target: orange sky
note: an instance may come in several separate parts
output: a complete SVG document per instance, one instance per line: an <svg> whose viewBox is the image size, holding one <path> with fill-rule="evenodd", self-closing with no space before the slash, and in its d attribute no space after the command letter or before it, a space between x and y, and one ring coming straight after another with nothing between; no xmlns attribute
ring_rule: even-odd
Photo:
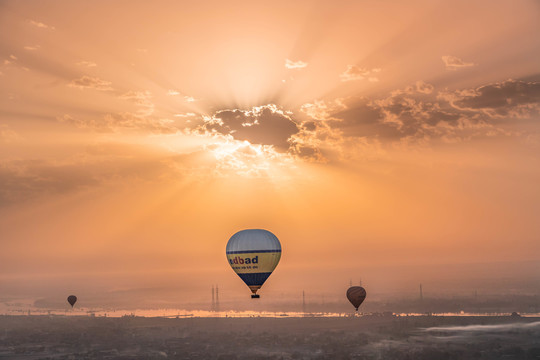
<svg viewBox="0 0 540 360"><path fill-rule="evenodd" d="M283 258L261 294L291 294L300 284L314 291L337 291L359 277L374 291L398 291L400 278L412 282L445 279L444 270L427 275L419 271L406 272L411 266L540 261L540 37L540 4L536 1L426 1L307 1L259 2L97 1L89 3L66 1L29 2L3 1L0 8L0 92L0 283L6 293L42 297L40 283L53 284L60 291L92 285L94 289L182 287L196 299L217 282L232 293L249 293L227 264L224 251L229 236L243 228L265 228L275 233L283 244ZM539 272L529 274L538 281Z"/></svg>

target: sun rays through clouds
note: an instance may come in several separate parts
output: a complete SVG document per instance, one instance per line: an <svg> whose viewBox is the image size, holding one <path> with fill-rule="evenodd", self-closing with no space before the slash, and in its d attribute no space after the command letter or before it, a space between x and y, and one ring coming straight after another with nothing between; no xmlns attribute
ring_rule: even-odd
<svg viewBox="0 0 540 360"><path fill-rule="evenodd" d="M67 268L68 256L89 251L86 265L90 268L100 254L109 253L135 269L143 258L156 269L163 265L146 254L172 259L162 267L176 268L181 260L193 266L197 255L221 246L220 239L237 227L272 226L291 240L291 259L307 249L306 259L322 259L335 267L354 259L353 247L375 263L479 260L527 259L540 252L538 218L540 211L540 48L538 3L533 1L499 2L366 1L182 2L100 2L86 3L71 1L26 2L7 0L0 3L0 31L5 35L0 45L0 239L10 239L0 260L12 272L33 262L23 249L35 249L33 260L44 252L52 258L43 266L58 272L54 259ZM183 253L182 245L196 238L192 251ZM58 254L46 247L49 240L63 249ZM314 260L305 261L306 269L316 266ZM104 267L119 267L111 259Z"/></svg>

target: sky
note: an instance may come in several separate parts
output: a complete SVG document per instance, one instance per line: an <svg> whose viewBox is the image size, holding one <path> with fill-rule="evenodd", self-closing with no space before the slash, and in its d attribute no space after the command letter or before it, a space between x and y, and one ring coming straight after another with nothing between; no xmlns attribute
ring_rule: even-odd
<svg viewBox="0 0 540 360"><path fill-rule="evenodd" d="M163 289L176 289L186 302L207 299L211 286L217 283L230 298L248 296L248 291L226 262L225 246L229 238L241 229L260 228L272 231L282 242L282 261L261 291L262 296L294 296L302 290L340 295L350 282L362 282L369 294L416 290L420 281L441 291L470 289L464 285L476 278L475 289L485 281L509 280L527 278L521 290L532 291L540 282L540 87L540 5L539 1L280 1L264 2L242 1L0 1L0 117L0 283L3 299L52 297L72 291L91 294L137 291L150 297Z"/></svg>

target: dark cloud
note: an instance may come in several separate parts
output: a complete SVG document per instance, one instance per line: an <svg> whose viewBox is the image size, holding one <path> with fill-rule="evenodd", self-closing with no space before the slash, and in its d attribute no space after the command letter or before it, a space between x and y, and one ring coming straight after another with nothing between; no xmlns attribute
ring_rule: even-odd
<svg viewBox="0 0 540 360"><path fill-rule="evenodd" d="M405 138L431 139L440 138L447 140L468 138L472 136L491 136L498 133L506 133L501 127L507 128L515 123L515 119L529 119L540 112L540 83L510 80L499 83L486 85L473 89L468 89L452 92L435 92L432 85L420 82L401 90L393 91L387 98L373 99L353 97L336 100L332 103L322 103L309 104L303 108L306 114L328 125L330 129L339 130L343 137L363 137L383 139L390 141Z"/></svg>
<svg viewBox="0 0 540 360"><path fill-rule="evenodd" d="M353 136L357 137L368 136L379 136L388 133L396 133L395 128L386 126L382 122L384 115L379 107L375 105L369 100L365 98L351 98L346 100L344 109L334 113L330 116L333 118L327 121L331 128L342 130L345 136Z"/></svg>
<svg viewBox="0 0 540 360"><path fill-rule="evenodd" d="M437 103L432 102L432 98L426 90L426 86L413 92L396 92L387 98L376 100L371 100L364 98L350 98L343 101L345 108L332 114L330 119L326 121L332 129L340 129L345 137L374 137L384 139L397 139L410 136L423 135L426 126L436 126L442 122L449 123L456 122L459 118L459 114L452 113L448 104L443 108Z"/></svg>
<svg viewBox="0 0 540 360"><path fill-rule="evenodd" d="M293 150L293 154L298 157L304 160L318 162L325 162L326 159L322 152L319 148L298 143L294 146Z"/></svg>
<svg viewBox="0 0 540 360"><path fill-rule="evenodd" d="M317 128L317 126L315 122L313 121L307 121L302 124L302 126L303 128L308 131L315 131Z"/></svg>
<svg viewBox="0 0 540 360"><path fill-rule="evenodd" d="M472 91L460 92L456 93L456 101L453 102L457 107L462 109L487 110L501 116L505 116L514 112L521 107L527 107L532 111L538 111L540 103L540 82L528 82L522 81L508 80L503 82L482 86Z"/></svg>
<svg viewBox="0 0 540 360"><path fill-rule="evenodd" d="M253 144L270 145L281 151L286 151L291 145L290 140L291 136L299 132L300 128L298 124L291 119L291 117L273 105L264 105L266 106L255 107L251 110L224 110L216 112L211 118L205 119L204 123L196 129L201 132L214 133L225 135L230 135L236 140L246 140Z"/></svg>
<svg viewBox="0 0 540 360"><path fill-rule="evenodd" d="M379 109L384 115L382 121L384 125L392 127L400 134L397 136L413 136L424 132L426 126L437 126L442 123L455 125L460 118L460 114L451 111L449 104L445 103L433 102L430 96L424 93L412 94L400 93L379 101L374 102Z"/></svg>

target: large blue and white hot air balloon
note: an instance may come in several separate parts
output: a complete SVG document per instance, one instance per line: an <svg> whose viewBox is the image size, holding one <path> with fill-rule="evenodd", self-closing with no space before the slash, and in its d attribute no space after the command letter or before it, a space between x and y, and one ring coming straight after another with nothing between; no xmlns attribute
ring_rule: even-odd
<svg viewBox="0 0 540 360"><path fill-rule="evenodd" d="M229 240L226 247L226 256L231 267L246 284L252 292L251 298L259 298L257 292L268 278L276 267L279 262L281 255L281 244L277 237L269 231L260 229L249 229L240 231L234 234Z"/></svg>

